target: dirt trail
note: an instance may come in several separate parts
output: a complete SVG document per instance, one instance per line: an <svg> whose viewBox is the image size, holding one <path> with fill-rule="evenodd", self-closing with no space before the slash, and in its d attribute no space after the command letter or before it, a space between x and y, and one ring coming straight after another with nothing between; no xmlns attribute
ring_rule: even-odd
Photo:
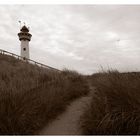
<svg viewBox="0 0 140 140"><path fill-rule="evenodd" d="M90 103L91 97L89 94L88 96L84 97L82 97L72 102L68 107L64 113L57 117L58 118L44 128L45 129L41 130L40 135L80 135L82 134L80 130L79 125L78 123L81 115L82 115L83 111L84 108Z"/></svg>

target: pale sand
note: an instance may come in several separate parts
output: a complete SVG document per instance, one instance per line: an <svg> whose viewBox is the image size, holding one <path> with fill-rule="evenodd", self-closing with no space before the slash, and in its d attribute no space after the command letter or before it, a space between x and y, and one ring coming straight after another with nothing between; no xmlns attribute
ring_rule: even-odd
<svg viewBox="0 0 140 140"><path fill-rule="evenodd" d="M79 121L81 114L82 116L83 110L90 102L91 97L89 96L85 96L87 97L82 97L72 102L68 107L64 113L57 117L58 118L44 128L39 134L42 135L80 135L82 134L79 127Z"/></svg>

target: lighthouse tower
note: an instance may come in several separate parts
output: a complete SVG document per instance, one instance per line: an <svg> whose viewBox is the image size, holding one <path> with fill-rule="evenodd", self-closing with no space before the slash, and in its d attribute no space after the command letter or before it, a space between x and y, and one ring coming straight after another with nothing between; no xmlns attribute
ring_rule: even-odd
<svg viewBox="0 0 140 140"><path fill-rule="evenodd" d="M29 29L24 25L20 30L20 32L18 34L19 39L21 42L21 57L23 57L24 61L26 58L29 59L29 41L30 41L32 36L29 32Z"/></svg>

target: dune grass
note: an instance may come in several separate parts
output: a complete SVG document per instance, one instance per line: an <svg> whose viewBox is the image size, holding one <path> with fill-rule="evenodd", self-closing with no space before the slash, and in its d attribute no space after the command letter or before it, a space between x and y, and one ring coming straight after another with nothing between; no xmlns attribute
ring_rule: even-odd
<svg viewBox="0 0 140 140"><path fill-rule="evenodd" d="M140 133L140 73L120 73L117 71L109 71L107 72L99 73L91 76L90 78L91 82L92 85L96 87L96 92L95 90L92 94L92 100L90 105L85 109L84 113L81 117L80 123L82 131L84 135L139 135Z"/></svg>
<svg viewBox="0 0 140 140"><path fill-rule="evenodd" d="M87 94L89 90L87 83L83 76L79 73L67 70L62 71L61 73L50 70L44 69L38 67L21 61L9 56L4 55L0 55L0 135L32 135L36 134L37 135L40 130L55 118L66 109L67 105L69 105L71 101L79 97L83 96Z"/></svg>

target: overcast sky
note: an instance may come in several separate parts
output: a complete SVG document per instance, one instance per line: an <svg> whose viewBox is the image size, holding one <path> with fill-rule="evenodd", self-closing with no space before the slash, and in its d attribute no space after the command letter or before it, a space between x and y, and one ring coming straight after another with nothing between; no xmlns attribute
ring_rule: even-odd
<svg viewBox="0 0 140 140"><path fill-rule="evenodd" d="M19 31L19 20L26 22L26 25L30 27L30 32L32 35L32 39L30 43L30 58L50 66L60 69L67 68L78 71L85 74L90 74L100 71L102 66L105 69L111 68L120 70L121 71L136 71L140 70L140 6L136 5L131 6L109 5L0 5L0 48L20 55L20 42L18 39L17 34Z"/></svg>

